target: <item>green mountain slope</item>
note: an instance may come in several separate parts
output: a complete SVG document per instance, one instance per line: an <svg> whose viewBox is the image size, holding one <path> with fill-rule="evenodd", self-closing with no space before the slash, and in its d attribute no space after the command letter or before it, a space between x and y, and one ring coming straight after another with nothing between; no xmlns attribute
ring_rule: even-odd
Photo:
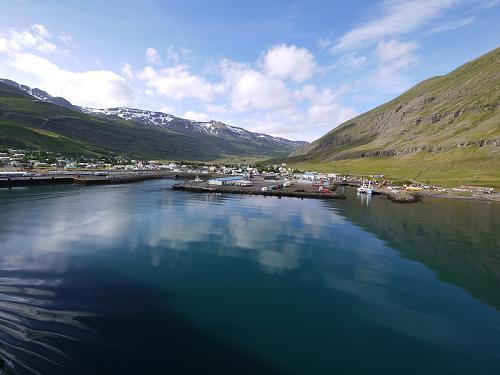
<svg viewBox="0 0 500 375"><path fill-rule="evenodd" d="M386 174L396 178L416 178L420 181L453 185L463 183L500 185L500 48L464 65L444 76L435 77L422 82L393 100L342 124L311 144L291 154L287 162L307 168L357 174Z"/></svg>
<svg viewBox="0 0 500 375"><path fill-rule="evenodd" d="M295 147L275 147L246 141L213 137L192 136L175 130L149 126L131 121L107 119L97 117L50 103L38 100L16 88L0 82L0 147L9 147L60 152L76 152L82 154L116 154L142 158L189 160L213 160L230 158L269 157L285 156L297 148Z"/></svg>

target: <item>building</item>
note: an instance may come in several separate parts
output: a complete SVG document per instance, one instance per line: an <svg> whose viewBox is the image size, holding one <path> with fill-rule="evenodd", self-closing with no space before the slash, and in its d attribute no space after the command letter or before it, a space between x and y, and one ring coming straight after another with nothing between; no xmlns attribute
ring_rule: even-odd
<svg viewBox="0 0 500 375"><path fill-rule="evenodd" d="M314 181L318 179L318 173L316 172L307 172L302 175L302 179L305 180Z"/></svg>
<svg viewBox="0 0 500 375"><path fill-rule="evenodd" d="M251 181L247 180L236 180L238 181L234 181L234 185L238 186L242 186L246 187L251 186L253 185Z"/></svg>
<svg viewBox="0 0 500 375"><path fill-rule="evenodd" d="M245 181L243 176L233 176L229 177L226 177L216 178L208 180L208 184L210 185L217 186L229 186L233 185L246 186L250 186L248 185L243 185L246 180Z"/></svg>

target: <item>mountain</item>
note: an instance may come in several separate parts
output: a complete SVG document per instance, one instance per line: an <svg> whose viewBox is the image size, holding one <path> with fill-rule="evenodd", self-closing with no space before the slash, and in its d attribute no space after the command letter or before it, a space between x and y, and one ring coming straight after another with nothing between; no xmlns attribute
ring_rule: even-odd
<svg viewBox="0 0 500 375"><path fill-rule="evenodd" d="M25 85L18 84L17 82L7 79L1 79L0 77L0 82L10 86L19 91L22 91L39 100L55 104L69 109L78 110L79 108L73 105L65 99L61 97L54 97L44 91L37 88L31 88Z"/></svg>
<svg viewBox="0 0 500 375"><path fill-rule="evenodd" d="M451 73L426 80L389 102L343 123L319 139L291 154L287 162L307 168L357 174L385 174L395 178L414 179L430 183L442 183L446 185L454 185L464 183L500 185L500 47L458 68Z"/></svg>
<svg viewBox="0 0 500 375"><path fill-rule="evenodd" d="M228 125L218 121L211 121L203 122L190 120L177 117L166 113L123 107L99 109L84 107L79 107L82 112L103 118L112 119L121 119L129 121L133 121L141 124L164 128L195 136L211 136L229 140L244 141L253 143L279 147L301 148L309 143L300 141L292 141L282 138L259 133L254 133L241 128Z"/></svg>
<svg viewBox="0 0 500 375"><path fill-rule="evenodd" d="M82 154L117 154L145 158L200 160L283 157L307 143L290 141L284 139L251 132L214 121L204 123L179 118L167 114L127 108L105 109L94 109L75 106L63 98L54 97L42 90L30 88L10 80L0 79L0 147L13 147L40 150L70 152Z"/></svg>

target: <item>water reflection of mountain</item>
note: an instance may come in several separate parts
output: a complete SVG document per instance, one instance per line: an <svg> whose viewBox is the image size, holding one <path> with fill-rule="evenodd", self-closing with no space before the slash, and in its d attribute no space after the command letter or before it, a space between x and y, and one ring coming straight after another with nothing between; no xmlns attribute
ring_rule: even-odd
<svg viewBox="0 0 500 375"><path fill-rule="evenodd" d="M344 208L337 212L360 227L374 234L407 258L419 261L432 269L440 280L456 285L486 303L500 310L500 238L498 234L500 230L500 207L497 203L474 201L435 199L412 205L397 204L380 197L373 197L368 206L356 202L356 196L352 194Z"/></svg>

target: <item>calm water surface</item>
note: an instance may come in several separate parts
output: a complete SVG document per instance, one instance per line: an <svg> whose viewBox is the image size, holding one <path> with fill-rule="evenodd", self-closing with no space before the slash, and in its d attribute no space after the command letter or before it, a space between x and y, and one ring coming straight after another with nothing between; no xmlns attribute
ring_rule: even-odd
<svg viewBox="0 0 500 375"><path fill-rule="evenodd" d="M163 180L124 185L87 187L70 186L0 189L0 353L2 365L16 373L83 374L267 374L362 374L377 373L500 374L500 205L484 202L437 200L411 205L399 205L376 196L368 200L347 191L347 201L324 201L240 196L202 195L168 190L173 181Z"/></svg>

